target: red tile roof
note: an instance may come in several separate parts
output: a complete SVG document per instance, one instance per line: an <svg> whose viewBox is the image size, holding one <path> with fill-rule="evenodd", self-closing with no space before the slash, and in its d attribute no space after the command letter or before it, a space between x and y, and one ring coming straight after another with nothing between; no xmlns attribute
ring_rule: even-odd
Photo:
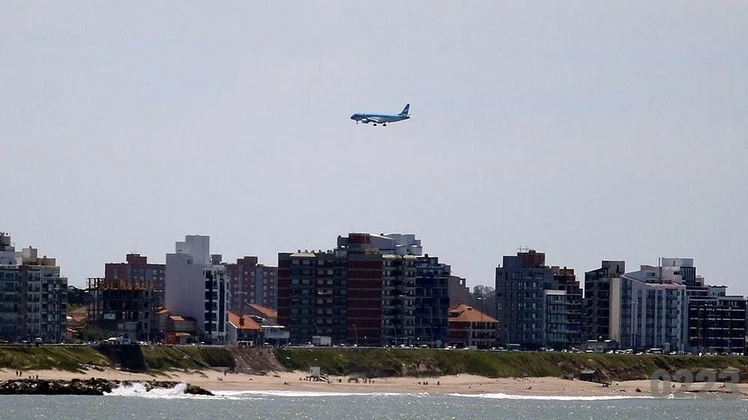
<svg viewBox="0 0 748 420"><path fill-rule="evenodd" d="M449 316L448 320L451 322L479 322L498 323L498 320L483 313L466 304L462 304L449 310Z"/></svg>
<svg viewBox="0 0 748 420"><path fill-rule="evenodd" d="M249 306L261 314L266 318L277 319L277 311L274 310L257 304L250 304Z"/></svg>
<svg viewBox="0 0 748 420"><path fill-rule="evenodd" d="M261 326L249 316L240 316L232 312L229 312L229 322L235 326L239 330L261 330Z"/></svg>

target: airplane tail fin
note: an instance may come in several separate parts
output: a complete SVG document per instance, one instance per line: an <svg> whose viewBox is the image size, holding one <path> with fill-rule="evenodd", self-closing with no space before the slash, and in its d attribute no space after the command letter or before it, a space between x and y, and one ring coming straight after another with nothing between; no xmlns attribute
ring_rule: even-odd
<svg viewBox="0 0 748 420"><path fill-rule="evenodd" d="M406 116L410 113L409 112L410 104L407 104L399 115Z"/></svg>

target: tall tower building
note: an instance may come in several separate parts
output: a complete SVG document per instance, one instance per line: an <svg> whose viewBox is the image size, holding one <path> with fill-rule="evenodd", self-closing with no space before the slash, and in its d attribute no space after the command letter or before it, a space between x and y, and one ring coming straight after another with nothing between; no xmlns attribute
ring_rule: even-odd
<svg viewBox="0 0 748 420"><path fill-rule="evenodd" d="M610 288L612 279L618 278L625 273L625 261L607 261L603 260L600 268L585 273L585 290L584 290L586 306L586 340L607 340L611 339L611 311L610 304L611 292Z"/></svg>
<svg viewBox="0 0 748 420"><path fill-rule="evenodd" d="M545 254L530 249L518 252L516 256L503 256L503 265L496 267L496 301L499 324L498 340L504 344L514 344L526 349L551 348L569 348L580 344L582 340L582 293L572 268L548 267L545 263Z"/></svg>
<svg viewBox="0 0 748 420"><path fill-rule="evenodd" d="M545 318L546 348L566 348L577 347L585 341L584 321L583 292L572 268L553 266L551 270L554 277L554 282L557 286L556 290L546 290L545 313Z"/></svg>
<svg viewBox="0 0 748 420"><path fill-rule="evenodd" d="M503 265L496 267L496 290L497 312L499 323L498 340L505 344L518 344L524 348L536 349L545 345L544 311L545 301L544 290L557 290L557 283L550 268L545 265L545 253L539 253L534 250L519 251L516 256L503 256Z"/></svg>
<svg viewBox="0 0 748 420"><path fill-rule="evenodd" d="M61 276L60 269L56 264L56 260L45 256L39 257L37 249L30 247L24 249L20 252L16 252L9 235L0 232L0 338L12 342L26 341L31 342L40 339L44 342L59 343L65 341L67 304L67 278Z"/></svg>
<svg viewBox="0 0 748 420"><path fill-rule="evenodd" d="M175 253L166 255L165 287L166 291L165 298L166 308L176 315L195 318L198 329L204 334L206 339L214 343L224 343L226 335L228 318L229 287L225 267L220 264L221 255L210 255L209 236L187 235L184 242L176 242Z"/></svg>

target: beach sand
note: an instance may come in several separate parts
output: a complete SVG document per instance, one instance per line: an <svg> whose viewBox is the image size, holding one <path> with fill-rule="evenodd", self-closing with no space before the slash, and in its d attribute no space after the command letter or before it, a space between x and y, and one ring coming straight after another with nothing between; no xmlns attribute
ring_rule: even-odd
<svg viewBox="0 0 748 420"><path fill-rule="evenodd" d="M265 375L254 375L233 373L214 370L184 371L172 371L155 374L134 373L112 369L92 369L81 373L51 370L35 371L22 371L22 378L56 379L69 380L76 378L84 379L95 377L113 380L139 381L162 380L185 382L213 391L241 391L245 390L264 391L284 390L289 391L363 393L447 393L472 394L499 393L514 395L559 396L664 396L651 393L652 383L648 380L612 382L607 388L597 383L551 377L529 378L503 378L497 379L471 375L459 375L435 377L401 377L375 378L371 381L350 381L348 376L329 376L329 382L305 380L307 372L272 372ZM19 379L14 370L0 370L0 380ZM742 399L748 395L748 384L737 384L736 388ZM720 388L721 384L716 384L713 389L720 392L727 392L730 388ZM703 384L692 384L690 390L702 390ZM677 393L679 384L671 389ZM658 391L664 390L660 381Z"/></svg>

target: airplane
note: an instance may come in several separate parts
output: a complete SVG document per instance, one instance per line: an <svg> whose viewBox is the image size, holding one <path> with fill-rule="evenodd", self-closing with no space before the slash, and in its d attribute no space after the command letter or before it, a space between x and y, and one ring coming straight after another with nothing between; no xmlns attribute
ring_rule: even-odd
<svg viewBox="0 0 748 420"><path fill-rule="evenodd" d="M350 118L356 121L356 123L361 122L365 124L372 122L375 127L378 124L382 124L382 126L386 126L389 122L396 122L409 119L409 110L410 104L407 104L402 111L402 112L396 115L386 114L375 114L359 113L353 114Z"/></svg>

